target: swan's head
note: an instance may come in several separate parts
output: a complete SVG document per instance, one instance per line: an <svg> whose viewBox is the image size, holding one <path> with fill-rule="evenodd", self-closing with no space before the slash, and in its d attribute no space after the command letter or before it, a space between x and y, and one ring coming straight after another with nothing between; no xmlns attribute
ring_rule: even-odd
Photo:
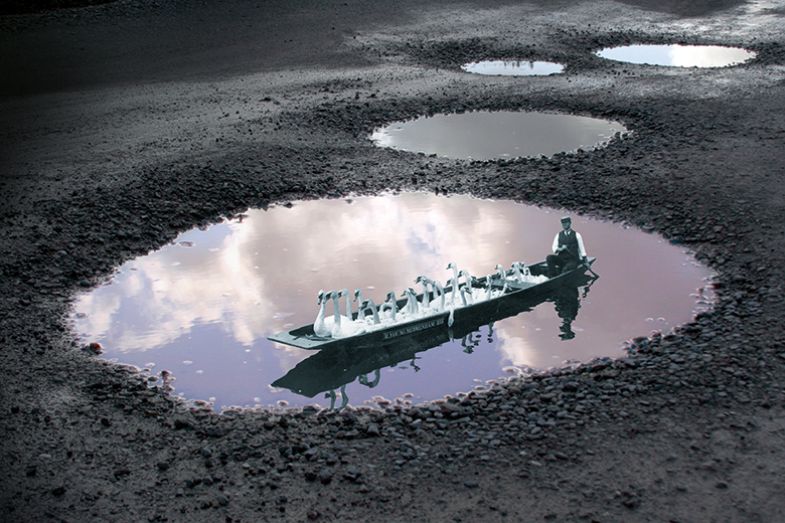
<svg viewBox="0 0 785 523"><path fill-rule="evenodd" d="M457 267L454 262L449 262L447 266L447 269L453 269L457 268Z"/></svg>
<svg viewBox="0 0 785 523"><path fill-rule="evenodd" d="M504 270L504 268L501 264L497 264L495 268L497 271L500 270Z"/></svg>
<svg viewBox="0 0 785 523"><path fill-rule="evenodd" d="M389 300L395 300L396 296L394 291L391 291L387 293L386 298Z"/></svg>
<svg viewBox="0 0 785 523"><path fill-rule="evenodd" d="M325 295L324 290L320 290L317 295L317 304L321 304L323 301L325 297Z"/></svg>
<svg viewBox="0 0 785 523"><path fill-rule="evenodd" d="M341 293L340 291L332 291L330 294L330 298L332 299L336 299L340 298L342 294Z"/></svg>
<svg viewBox="0 0 785 523"><path fill-rule="evenodd" d="M354 294L354 299L355 301L360 299L361 293L361 289L357 288L359 289L355 289Z"/></svg>
<svg viewBox="0 0 785 523"><path fill-rule="evenodd" d="M415 280L415 283L421 283L425 281L426 280L425 276L421 275L419 276L417 276Z"/></svg>

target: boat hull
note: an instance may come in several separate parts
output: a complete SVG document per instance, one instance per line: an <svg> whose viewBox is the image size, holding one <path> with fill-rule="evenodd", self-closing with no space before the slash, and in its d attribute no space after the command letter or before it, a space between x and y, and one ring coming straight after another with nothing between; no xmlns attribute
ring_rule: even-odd
<svg viewBox="0 0 785 523"><path fill-rule="evenodd" d="M382 329L344 338L322 338L314 335L312 324L290 331L280 333L267 337L272 341L304 349L315 350L348 346L356 348L375 347L398 339L437 329L445 331L448 327L449 310L416 319ZM482 325L520 312L522 303L528 300L536 301L562 287L571 284L585 277L585 273L595 260L591 257L587 266L582 265L573 270L561 274L544 282L511 291L499 297L458 308L453 311L453 328L462 324L471 325ZM547 269L544 261L530 267L533 275L544 274ZM478 285L484 285L485 277L477 280ZM399 307L405 306L406 299L398 301ZM450 292L451 288L447 287L444 292Z"/></svg>
<svg viewBox="0 0 785 523"><path fill-rule="evenodd" d="M479 304L463 317L459 316L451 328L444 323L404 335L362 344L354 343L332 344L301 362L271 385L284 388L307 397L313 397L325 391L336 390L362 376L376 372L380 369L397 365L414 359L416 355L453 340L462 338L486 325L530 310L561 293L587 284L592 280L582 273L573 276L554 287L545 288L538 292L508 294L502 299Z"/></svg>

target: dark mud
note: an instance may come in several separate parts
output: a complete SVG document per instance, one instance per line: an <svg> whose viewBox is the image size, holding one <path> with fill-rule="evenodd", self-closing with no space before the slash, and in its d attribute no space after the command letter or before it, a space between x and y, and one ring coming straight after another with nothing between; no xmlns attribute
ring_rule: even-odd
<svg viewBox="0 0 785 523"><path fill-rule="evenodd" d="M776 15L757 14L738 2L680 19L679 1L667 13L614 3L480 4L470 13L438 2L402 4L393 19L379 7L342 11L343 4L325 4L304 19L286 17L281 25L293 42L259 32L235 41L241 24L264 20L270 12L232 3L226 18L194 6L189 30L221 27L210 39L214 51L163 45L159 54L145 56L132 30L118 38L119 51L101 48L102 60L79 62L79 76L67 75L79 52L54 61L54 88L46 82L43 43L59 24L72 24L71 43L87 37L91 19L104 34L111 34L108 14L70 23L58 17L3 23L2 46L22 50L30 43L29 69L19 70L20 58L3 66L19 73L5 91L50 91L2 100L2 207L0 211L0 373L2 456L0 509L9 520L340 520L773 521L782 513L785 347L783 284L783 155L785 91L783 32ZM171 241L178 232L256 206L295 199L374 193L385 189L464 193L547 204L639 225L688 246L719 274L717 308L667 337L639 338L629 357L540 376L462 400L396 412L245 412L218 416L208 411L191 411L125 368L103 363L78 346L64 324L72 293L103 281L119 263ZM376 148L363 137L372 127L418 114L492 108L553 109L620 120L634 133L600 150L535 159L465 163ZM758 59L727 71L665 73L593 58L589 51L617 43L697 39L681 23L733 29L711 32L704 43L742 46L758 52ZM486 39L511 50L527 41L538 48L537 57L575 65L559 78L491 79L423 67L426 63L459 64L474 58L460 49ZM113 17L177 19L177 10L126 2L106 5ZM342 13L344 36L310 40L321 10ZM261 49L270 37L269 56L253 61L237 49ZM283 57L310 57L284 66ZM530 27L513 23L525 16Z"/></svg>

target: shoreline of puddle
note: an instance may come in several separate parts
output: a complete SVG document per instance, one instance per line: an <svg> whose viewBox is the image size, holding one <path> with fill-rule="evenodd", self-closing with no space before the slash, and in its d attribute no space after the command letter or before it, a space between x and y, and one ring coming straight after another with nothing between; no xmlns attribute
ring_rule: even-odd
<svg viewBox="0 0 785 523"><path fill-rule="evenodd" d="M632 132L623 122L593 116L573 114L567 112L534 110L477 109L459 112L443 112L390 122L373 129L368 138L375 146L415 154L435 155L441 158L465 161L512 161L545 157L550 158L563 154L576 154L580 151L596 151L607 147L615 141L627 138Z"/></svg>
<svg viewBox="0 0 785 523"><path fill-rule="evenodd" d="M382 405L372 404L370 405L366 404L374 398L366 398L360 403L349 403L354 408L361 408L365 406L372 408L380 408L384 409L385 405L410 407L411 406L426 404L435 401L444 401L446 396L462 397L462 395L471 394L474 386L479 384L483 387L491 388L497 386L493 384L494 381L498 382L517 379L518 375L511 376L505 374L501 366L495 377L486 379L481 379L473 384L467 382L462 389L465 392L459 392L455 390L427 398L416 398L414 397L406 398L399 395L392 399L386 398ZM169 392L187 403L197 408L204 408L217 411L242 409L243 410L253 410L257 409L268 410L273 410L280 409L283 411L288 411L305 408L310 410L309 406L317 403L324 407L324 402L314 398L312 402L294 405L290 404L288 405L268 403L264 404L252 401L236 404L229 402L220 403L219 409L216 404L204 399L208 396L201 396L203 399L195 400L193 394L187 395L175 386L174 390ZM284 202L269 206L265 212L273 211L277 209L284 211L314 202L320 202L326 200L302 200L304 201ZM414 194L421 195L432 198L445 198L443 199L465 198L471 201L496 203L499 200L489 200L459 195L452 195L448 197L438 196L431 193L403 193L403 196ZM384 194L386 195L372 197L364 196L358 197L354 196L327 201L338 202L342 202L364 198L368 199L384 197L401 197L402 195ZM546 366L531 367L532 371L526 374L526 376L540 375L544 372L551 372L547 369L554 367L554 365ZM145 372L144 365L140 365L131 363L131 366L138 368L142 375L148 374L151 377L145 379L153 380L152 370ZM152 385L162 386L167 384L160 381L160 376L149 383ZM691 319L687 321L682 321L675 325L671 326L670 331L684 324L694 320L694 314ZM184 234L193 231L187 231L183 233L176 240L164 247L170 247L176 244ZM501 200L501 201L515 206L524 207L524 205L513 202L509 200ZM547 212L551 212L555 218L558 213L565 212L561 210L547 209ZM628 338L617 340L619 346L627 340L631 339L635 336L631 333ZM685 256L689 256L694 263L694 258L683 249L678 247L679 251ZM116 364L125 365L130 365L127 361L119 359ZM613 358L626 357L626 352L620 352ZM208 230L217 225L224 225L228 222L226 221L208 227ZM711 310L715 301L713 299L706 310ZM579 363L573 362L566 365L584 365L588 363ZM657 235L661 242L665 242L669 246L674 247ZM583 219L586 217L575 214L576 219ZM587 248L591 255L591 239ZM444 346L432 349L434 351L444 349ZM710 287L711 283L705 282L704 287ZM119 269L114 274L112 280L117 277ZM178 375L178 371L174 371L173 374L176 379ZM636 229L638 232L649 235L650 234ZM620 226L617 223L609 222L614 226ZM646 330L641 330L642 334L646 334ZM703 310L694 313L698 314L705 311ZM105 357L103 357L107 361L112 361ZM560 366L557 370L564 370ZM243 213L239 216L243 216L247 213ZM717 274L713 274L714 279ZM605 356L599 356L601 359Z"/></svg>

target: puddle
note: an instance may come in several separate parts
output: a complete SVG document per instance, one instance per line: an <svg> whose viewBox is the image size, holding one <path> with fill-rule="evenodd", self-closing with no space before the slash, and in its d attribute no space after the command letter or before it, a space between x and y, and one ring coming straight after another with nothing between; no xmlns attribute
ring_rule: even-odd
<svg viewBox="0 0 785 523"><path fill-rule="evenodd" d="M495 111L476 111L457 114L440 114L392 124L374 131L370 138L378 146L460 159L491 160L489 159L539 156L592 148L604 145L617 133L625 132L626 128L621 123L581 116L538 112Z"/></svg>
<svg viewBox="0 0 785 523"><path fill-rule="evenodd" d="M563 65L558 63L542 61L522 61L500 60L488 60L464 64L461 68L465 71L471 73L485 75L512 76L544 76L562 73L564 69Z"/></svg>
<svg viewBox="0 0 785 523"><path fill-rule="evenodd" d="M695 67L702 68L725 67L741 64L754 58L756 53L740 48L709 45L632 45L608 48L595 52L598 56L612 60L637 64L657 65L679 67Z"/></svg>
<svg viewBox="0 0 785 523"><path fill-rule="evenodd" d="M584 279L545 300L525 302L508 317L489 325L454 324L451 342L447 329L437 329L390 348L359 353L304 350L268 341L268 335L313 323L317 313L316 294L321 289L356 289L380 304L387 291L415 287L414 278L422 273L443 282L452 275L445 269L450 260L477 277L490 273L498 262L509 267L513 261L538 262L548 254L562 212L502 201L410 193L346 200L320 200L248 211L244 218L182 233L171 245L122 265L110 282L78 297L71 321L85 342L101 342L106 359L150 369L151 379L163 370L173 373L175 392L191 400L208 400L216 410L231 405L297 406L313 404L341 406L344 397L354 406L380 398L417 402L468 391L493 379L602 356L621 356L625 340L657 330L666 332L710 306L708 286L709 271L682 250L653 235L607 222L573 216L574 228L582 234L589 255L598 257L593 269L601 276L588 288Z"/></svg>

